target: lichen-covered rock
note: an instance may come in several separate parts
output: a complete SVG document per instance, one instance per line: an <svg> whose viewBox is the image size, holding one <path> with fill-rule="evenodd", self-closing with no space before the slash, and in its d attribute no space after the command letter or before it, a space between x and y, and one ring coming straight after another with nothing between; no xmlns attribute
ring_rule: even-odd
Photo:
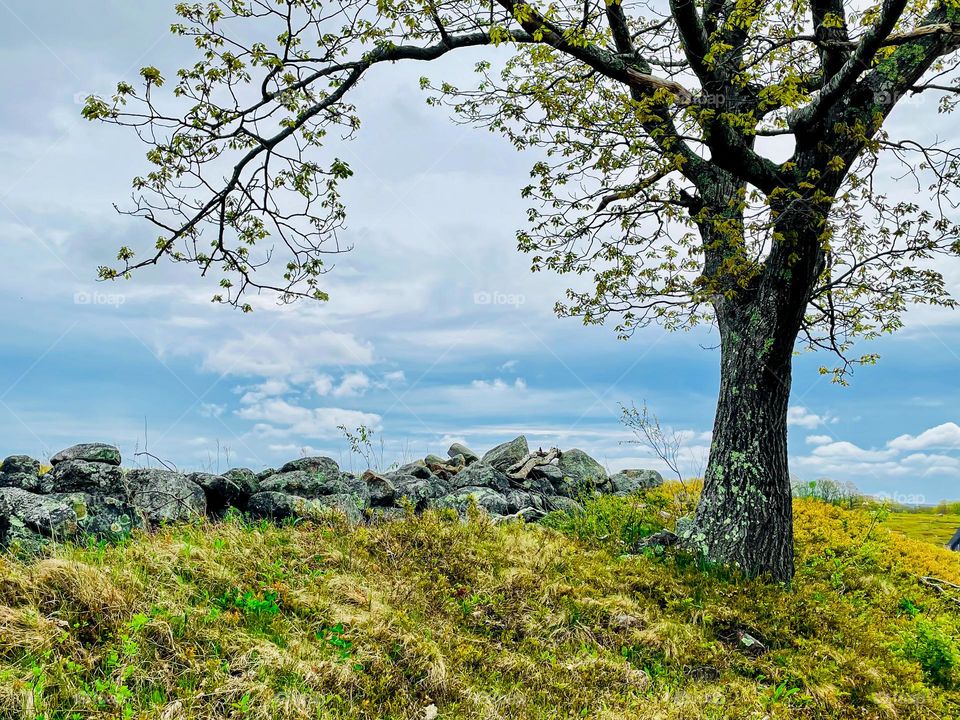
<svg viewBox="0 0 960 720"><path fill-rule="evenodd" d="M336 461L331 458L324 456L315 456L296 459L285 464L280 468L280 473L286 473L298 471L305 472L315 475L319 474L324 477L337 478L340 474L340 468Z"/></svg>
<svg viewBox="0 0 960 720"><path fill-rule="evenodd" d="M228 508L233 507L241 510L245 509L250 496L256 493L259 489L259 482L256 474L245 468L234 468L220 475L199 472L189 474L187 478L196 483L204 490L207 506L207 511L212 514L221 514Z"/></svg>
<svg viewBox="0 0 960 720"><path fill-rule="evenodd" d="M78 459L62 460L48 472L39 478L38 486L39 492L46 494L80 492L122 497L126 494L124 474L119 467L109 464Z"/></svg>
<svg viewBox="0 0 960 720"><path fill-rule="evenodd" d="M572 449L561 454L558 461L558 469L564 476L573 480L573 486L585 490L601 488L607 484L608 476L603 466L580 449Z"/></svg>
<svg viewBox="0 0 960 720"><path fill-rule="evenodd" d="M54 467L63 462L74 460L101 463L117 466L121 465L121 455L119 449L115 446L102 443L86 443L75 445L60 451L51 457L50 462Z"/></svg>
<svg viewBox="0 0 960 720"><path fill-rule="evenodd" d="M450 447L447 452L449 457L453 458L459 455L463 456L466 465L469 465L480 460L480 457L470 449L461 443L455 442Z"/></svg>
<svg viewBox="0 0 960 720"><path fill-rule="evenodd" d="M553 495L555 492L554 488L562 485L564 475L556 465L547 464L535 466L530 472L527 477L519 482L519 487L530 492L534 492L546 495Z"/></svg>
<svg viewBox="0 0 960 720"><path fill-rule="evenodd" d="M262 481L273 475L278 474L278 470L274 468L266 468L256 474L257 481Z"/></svg>
<svg viewBox="0 0 960 720"><path fill-rule="evenodd" d="M32 493L19 488L5 487L0 489L0 516L6 517L7 533L14 533L20 529L26 529L43 537L61 540L73 537L78 532L77 515L68 505L58 499Z"/></svg>
<svg viewBox="0 0 960 720"><path fill-rule="evenodd" d="M151 469L136 469L130 471L126 476L129 492L130 503L139 510L150 524L191 520L206 513L206 497L202 488L183 474L167 470Z"/></svg>
<svg viewBox="0 0 960 720"><path fill-rule="evenodd" d="M141 514L124 499L101 495L93 495L82 492L60 493L46 496L71 508L77 516L77 523L80 535L89 535L99 538L114 539L126 536L133 530L146 529L146 524Z"/></svg>
<svg viewBox="0 0 960 720"><path fill-rule="evenodd" d="M446 465L449 461L434 454L429 454L423 458L424 464L428 467L432 465Z"/></svg>
<svg viewBox="0 0 960 720"><path fill-rule="evenodd" d="M283 520L291 518L310 519L319 520L333 512L343 514L350 522L358 522L362 519L363 506L353 494L335 494L314 498L305 498L281 492L265 491L256 494L251 497L248 504L248 512L256 517Z"/></svg>
<svg viewBox="0 0 960 720"><path fill-rule="evenodd" d="M510 482L508 476L503 472L484 462L473 463L452 477L451 484L457 488L472 486L481 487L488 487L502 493L508 489Z"/></svg>
<svg viewBox="0 0 960 720"><path fill-rule="evenodd" d="M376 507L385 507L392 506L396 497L396 489L393 483L387 478L377 473L369 470L363 474L362 479L366 484L368 492L369 500L370 505Z"/></svg>
<svg viewBox="0 0 960 720"><path fill-rule="evenodd" d="M524 508L530 508L534 507L534 501L530 494L522 490L514 489L508 489L503 495L507 505L507 512L512 515Z"/></svg>
<svg viewBox="0 0 960 720"><path fill-rule="evenodd" d="M394 470L383 474L389 479L401 476L410 476L421 479L431 479L434 475L423 461L416 461L402 466Z"/></svg>
<svg viewBox="0 0 960 720"><path fill-rule="evenodd" d="M583 512L583 506L578 502L569 497L557 495L545 498L545 502L548 510L552 512L556 511L572 513Z"/></svg>
<svg viewBox="0 0 960 720"><path fill-rule="evenodd" d="M259 483L259 492L276 492L299 496L312 499L334 494L354 494L365 499L369 494L366 488L366 484L350 474L337 472L336 474L319 472L313 473L300 470L295 470L276 474Z"/></svg>
<svg viewBox="0 0 960 720"><path fill-rule="evenodd" d="M621 496L657 487L663 484L663 478L660 473L654 470L634 469L627 469L610 476L610 483L613 494Z"/></svg>
<svg viewBox="0 0 960 720"><path fill-rule="evenodd" d="M499 445L490 450L482 457L481 462L487 465L491 465L501 471L506 472L509 468L523 459L529 452L528 444L525 436L522 435L510 441Z"/></svg>
<svg viewBox="0 0 960 720"><path fill-rule="evenodd" d="M396 475L392 474L387 476L395 488L395 504L400 507L409 502L417 512L431 506L433 501L448 494L452 486L446 481L432 474L426 478L422 478L411 475Z"/></svg>
<svg viewBox="0 0 960 720"><path fill-rule="evenodd" d="M13 455L5 459L0 467L0 487L15 487L31 492L36 492L39 488L40 462L33 458L23 455Z"/></svg>
<svg viewBox="0 0 960 720"><path fill-rule="evenodd" d="M471 502L475 502L477 506L491 515L500 516L509 514L509 507L507 501L502 494L488 487L469 486L456 489L437 501L437 507L455 509L461 514L465 513Z"/></svg>

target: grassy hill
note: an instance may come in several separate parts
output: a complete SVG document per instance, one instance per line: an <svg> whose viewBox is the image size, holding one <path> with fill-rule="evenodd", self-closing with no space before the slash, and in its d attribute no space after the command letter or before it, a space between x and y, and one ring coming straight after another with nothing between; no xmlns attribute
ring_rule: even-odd
<svg viewBox="0 0 960 720"><path fill-rule="evenodd" d="M791 589L744 579L681 554L623 554L636 538L662 527L689 508L689 499L672 487L642 497L597 499L582 515L552 517L548 525L494 524L475 512L467 524L441 512L353 529L336 520L279 527L232 518L223 523L170 527L116 544L57 548L50 556L27 563L0 555L0 718L67 720L91 718L457 718L939 718L960 716L960 590L960 556L887 530L876 515L807 500L796 502L797 576Z"/></svg>
<svg viewBox="0 0 960 720"><path fill-rule="evenodd" d="M960 514L941 514L911 511L913 512L891 512L884 522L887 527L900 532L909 537L943 546L949 541L960 526Z"/></svg>

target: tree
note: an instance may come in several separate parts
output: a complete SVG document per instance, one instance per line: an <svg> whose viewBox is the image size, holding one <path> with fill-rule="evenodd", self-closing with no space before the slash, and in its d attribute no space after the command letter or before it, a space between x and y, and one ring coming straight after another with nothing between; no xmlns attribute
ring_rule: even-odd
<svg viewBox="0 0 960 720"><path fill-rule="evenodd" d="M192 264L222 286L214 299L249 310L245 294L268 289L284 301L326 297L319 284L327 253L343 252L336 235L345 217L338 187L353 171L331 151L361 125L349 95L365 76L397 62L432 61L467 48L489 47L472 88L421 80L431 103L451 106L462 119L501 133L518 148L539 153L523 196L530 199L529 225L518 233L519 248L532 255L532 267L591 278L590 291L569 291L556 311L596 324L613 317L623 337L654 321L672 330L708 321L720 328L721 382L705 485L686 545L708 558L786 581L793 573L791 501L786 420L795 349L821 347L839 356L834 379L876 357L851 355L852 341L896 330L909 302L953 306L935 258L960 252L951 196L960 176L960 153L943 142L891 137L883 123L903 98L939 98L939 111L950 112L957 102L960 0L888 0L862 7L836 0L669 0L668 6L638 0L565 2L530 0L214 0L178 4L174 33L194 40L198 61L178 71L170 94L157 68L143 68L138 86L122 81L111 98L89 97L83 111L87 118L135 128L149 147L150 173L135 179L131 214L145 218L159 230L156 246L144 257L122 247L117 267L99 269L102 279L121 277L164 260ZM874 180L899 173L898 197L888 197Z"/></svg>

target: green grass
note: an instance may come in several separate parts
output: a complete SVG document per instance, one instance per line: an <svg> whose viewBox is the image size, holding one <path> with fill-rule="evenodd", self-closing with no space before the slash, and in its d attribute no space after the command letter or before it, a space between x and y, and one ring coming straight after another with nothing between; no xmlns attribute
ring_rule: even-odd
<svg viewBox="0 0 960 720"><path fill-rule="evenodd" d="M624 556L624 548L641 534L672 523L692 500L667 489L640 498L600 499L579 515L551 518L550 526L495 524L477 513L465 524L448 513L433 512L368 527L350 527L338 520L279 527L240 519L167 528L111 546L61 547L28 564L0 555L0 718L33 720L140 719L144 720L425 718L437 711L438 720L597 718L944 718L960 716L960 606L918 580L931 575L960 585L960 556L889 531L872 515L806 500L795 504L797 575L791 588L746 579L678 553ZM744 643L745 633L762 645Z"/></svg>
<svg viewBox="0 0 960 720"><path fill-rule="evenodd" d="M915 512L891 512L885 521L886 526L911 538L943 546L949 541L960 526L960 514L949 514L943 515Z"/></svg>

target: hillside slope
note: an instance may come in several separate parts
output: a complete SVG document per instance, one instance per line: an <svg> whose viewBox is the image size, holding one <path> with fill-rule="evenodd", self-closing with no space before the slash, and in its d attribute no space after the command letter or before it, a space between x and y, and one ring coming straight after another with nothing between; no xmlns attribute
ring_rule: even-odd
<svg viewBox="0 0 960 720"><path fill-rule="evenodd" d="M113 545L57 548L51 556L26 564L0 555L0 717L51 720L93 718L502 718L952 717L960 715L959 594L946 583L960 584L960 556L889 532L871 515L805 500L795 504L798 570L792 590L736 578L719 568L703 568L682 554L622 556L623 548L683 510L665 488L640 498L600 498L578 517L554 517L550 527L517 523L495 525L477 512L467 524L437 511L373 526L351 528L337 521L278 527L235 518L167 528Z"/></svg>

